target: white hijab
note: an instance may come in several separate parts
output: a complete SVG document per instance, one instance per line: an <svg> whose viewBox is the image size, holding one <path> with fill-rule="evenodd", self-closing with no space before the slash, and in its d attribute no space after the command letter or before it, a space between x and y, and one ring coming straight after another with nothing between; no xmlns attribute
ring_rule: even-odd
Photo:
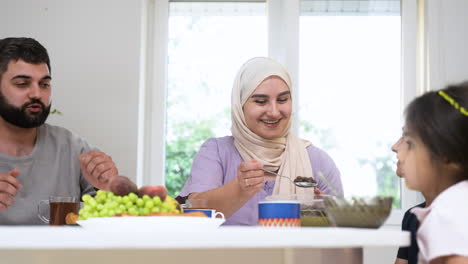
<svg viewBox="0 0 468 264"><path fill-rule="evenodd" d="M289 75L282 65L269 58L257 57L246 62L240 69L236 77L232 91L231 101L232 107L231 114L232 124L231 131L234 138L235 145L241 156L244 161L256 160L263 164L265 168L275 171L279 169L278 174L289 177L292 181L298 176L313 177L312 167L310 161L308 153L306 149L311 143L290 134L291 119L279 138L270 140L262 138L253 132L247 127L243 110L243 106L254 91L265 79L271 76L279 76L288 86L292 95L293 91ZM273 194L288 194L309 192L314 188L309 189L299 188L283 177L276 177Z"/></svg>

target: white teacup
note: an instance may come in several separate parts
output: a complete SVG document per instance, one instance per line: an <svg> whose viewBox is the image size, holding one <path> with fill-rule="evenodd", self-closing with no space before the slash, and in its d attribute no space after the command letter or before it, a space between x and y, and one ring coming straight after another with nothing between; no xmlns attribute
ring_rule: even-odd
<svg viewBox="0 0 468 264"><path fill-rule="evenodd" d="M190 208L188 209L184 209L184 213L195 212L202 212L206 215L211 218L220 218L225 219L224 214L220 212L216 212L216 210L212 209L202 209Z"/></svg>

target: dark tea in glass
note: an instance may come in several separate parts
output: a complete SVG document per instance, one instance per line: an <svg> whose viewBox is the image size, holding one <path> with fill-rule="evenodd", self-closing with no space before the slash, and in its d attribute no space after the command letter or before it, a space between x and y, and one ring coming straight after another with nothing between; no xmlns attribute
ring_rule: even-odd
<svg viewBox="0 0 468 264"><path fill-rule="evenodd" d="M44 222L54 226L61 225L66 225L66 216L70 213L78 214L79 208L79 199L76 197L60 197L52 196L47 200L43 200L39 202L38 207L38 215L40 219ZM42 205L47 203L49 206L49 218L47 218L47 214L45 214L45 211Z"/></svg>
<svg viewBox="0 0 468 264"><path fill-rule="evenodd" d="M78 214L78 203L76 202L50 202L50 225L64 225L66 224L65 219L68 213L73 213Z"/></svg>

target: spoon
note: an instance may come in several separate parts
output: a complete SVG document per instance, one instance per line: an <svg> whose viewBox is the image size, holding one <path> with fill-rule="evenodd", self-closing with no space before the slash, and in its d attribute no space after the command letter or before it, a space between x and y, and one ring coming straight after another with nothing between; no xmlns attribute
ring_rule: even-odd
<svg viewBox="0 0 468 264"><path fill-rule="evenodd" d="M268 173L281 177L287 178L290 182L299 187L306 188L316 187L317 185L317 183L309 182L305 181L301 181L295 182L288 177L286 176L280 175L272 171L262 168L262 170Z"/></svg>

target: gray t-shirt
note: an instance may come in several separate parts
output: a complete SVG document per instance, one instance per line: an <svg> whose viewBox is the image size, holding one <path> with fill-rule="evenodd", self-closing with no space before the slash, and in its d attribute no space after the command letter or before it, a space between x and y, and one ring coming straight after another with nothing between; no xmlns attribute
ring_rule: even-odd
<svg viewBox="0 0 468 264"><path fill-rule="evenodd" d="M0 212L0 225L35 225L46 224L39 219L38 214L38 205L41 200L48 200L50 196L72 196L80 198L84 193L94 194L95 190L84 178L81 172L78 156L83 153L88 152L91 148L86 141L69 131L60 127L45 124L39 127L36 143L31 154L20 157L13 157L0 152L0 173L5 173L15 168L19 169L20 173L17 178L23 186L14 198L14 204L6 210ZM45 206L44 210L47 210L47 206Z"/></svg>

